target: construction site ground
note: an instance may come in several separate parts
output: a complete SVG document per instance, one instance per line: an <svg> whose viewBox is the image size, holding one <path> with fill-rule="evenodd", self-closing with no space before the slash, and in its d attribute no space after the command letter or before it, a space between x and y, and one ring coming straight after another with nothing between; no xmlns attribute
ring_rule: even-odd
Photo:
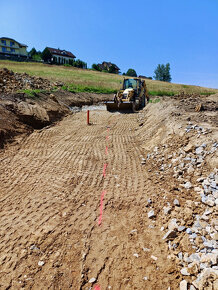
<svg viewBox="0 0 218 290"><path fill-rule="evenodd" d="M203 270L199 267L184 276L180 270L186 266L178 257L179 253L190 255L196 251L185 230L193 225L197 215L201 215L209 207L212 211L207 221L216 231L218 226L215 222L215 206L202 203L200 194L195 188L201 186L197 180L201 177L205 179L218 168L217 150L210 149L211 153L206 154L199 166L192 165L194 170L178 169L181 163L179 159L172 161L182 154L196 154L195 150L204 143L209 148L215 148L218 137L217 95L208 97L190 98L163 98L158 102L149 103L143 110L133 114L111 113L101 109L90 111L90 125L86 124L87 111L62 113L60 122L56 118L53 126L35 128L30 132L26 127L0 150L0 289L115 289L144 289L148 290L171 289L179 289L181 282L185 280L189 288ZM194 289L217 289L216 265L210 263L210 268L215 270L197 287L197 282L193 284ZM172 219L177 219L177 225L186 227L183 232L168 225ZM175 232L175 237L162 239L170 229ZM205 238L210 241L212 232L205 232ZM200 110L195 111L196 106L201 104ZM203 128L199 134L195 128ZM164 211L167 206L172 209ZM192 186L185 186L189 182Z"/></svg>

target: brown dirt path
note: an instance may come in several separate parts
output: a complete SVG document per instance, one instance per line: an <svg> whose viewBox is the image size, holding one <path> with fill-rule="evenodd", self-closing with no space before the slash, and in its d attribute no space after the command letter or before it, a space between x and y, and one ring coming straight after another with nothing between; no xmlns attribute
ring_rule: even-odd
<svg viewBox="0 0 218 290"><path fill-rule="evenodd" d="M113 114L102 111L96 111L91 114L93 125L86 126L86 113L82 112L67 117L55 126L34 132L19 144L9 147L0 157L0 289L93 289L96 284L102 289L169 289L177 289L176 273L170 271L172 264L167 258L167 246L162 240L161 232L155 228L155 222L148 219L145 204L153 185L151 181L147 179L147 174L141 164L142 147L135 131L138 114ZM99 207L102 190L106 190L103 215L102 226L98 226ZM110 126L108 155L105 154L107 127ZM105 180L102 173L104 163L108 164ZM89 283L90 278L96 278L95 284ZM43 267L38 265L38 261L44 261ZM156 261L152 259L151 255L158 257Z"/></svg>

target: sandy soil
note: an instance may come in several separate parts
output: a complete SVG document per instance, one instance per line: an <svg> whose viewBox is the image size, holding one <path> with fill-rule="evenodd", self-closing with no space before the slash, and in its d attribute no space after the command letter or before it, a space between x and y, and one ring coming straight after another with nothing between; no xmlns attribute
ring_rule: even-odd
<svg viewBox="0 0 218 290"><path fill-rule="evenodd" d="M7 289L155 289L178 289L182 279L181 268L175 259L169 258L170 252L167 244L162 238L164 234L160 228L167 223L167 218L161 211L166 202L170 202L179 196L182 212L187 199L198 200L197 194L183 189L178 193L178 185L181 181L173 177L172 172L161 172L159 164L155 160L151 162L143 159L157 146L164 149L168 144L166 155L171 153L191 142L205 141L210 142L217 138L217 112L216 97L211 99L191 100L171 99L167 98L156 104L150 104L138 114L125 114L96 111L91 112L91 126L86 126L86 112L81 112L67 116L54 126L35 131L31 134L21 138L17 138L16 142L8 145L0 153L0 289ZM185 134L185 129L190 120L208 127L209 133L198 138L191 133ZM207 174L217 166L217 153L210 156L202 169L202 174ZM150 197L156 214L152 219L147 216L150 209L148 202ZM204 102L205 111L195 112L196 102ZM98 224L101 209L103 210L101 225ZM208 110L206 106L209 102L212 109ZM197 176L193 176L190 181L194 182ZM193 252L187 241L186 246ZM190 284L192 277L188 277Z"/></svg>

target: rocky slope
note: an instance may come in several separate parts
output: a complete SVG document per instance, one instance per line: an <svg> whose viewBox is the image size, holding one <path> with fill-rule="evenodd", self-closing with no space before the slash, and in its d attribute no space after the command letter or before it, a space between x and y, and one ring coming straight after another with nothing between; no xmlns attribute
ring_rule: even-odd
<svg viewBox="0 0 218 290"><path fill-rule="evenodd" d="M148 154L142 156L142 164L150 174L150 179L155 179L161 188L158 195L151 195L147 202L147 213L149 218L159 224L159 230L163 232L162 239L168 244L169 254L168 259L174 261L183 277L180 286L181 290L191 289L218 289L218 269L217 265L218 259L218 222L217 218L218 200L218 134L217 125L218 119L217 110L218 106L217 95L206 98L194 98L178 97L173 100L173 105L156 104L156 108L147 108L141 115L139 119L140 127L140 135L144 135L146 129L146 135L150 136L146 141L141 139ZM200 104L201 110L195 110ZM150 146L154 149L149 150Z"/></svg>

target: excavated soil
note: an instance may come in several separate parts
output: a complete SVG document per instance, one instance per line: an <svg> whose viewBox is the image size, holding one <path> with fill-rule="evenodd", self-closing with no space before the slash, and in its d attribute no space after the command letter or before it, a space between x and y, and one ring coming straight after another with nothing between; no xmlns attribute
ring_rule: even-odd
<svg viewBox="0 0 218 290"><path fill-rule="evenodd" d="M16 73L6 68L2 68L4 69L0 69L0 93L3 94L8 94L16 92L20 90L33 90L31 89L45 90L49 91L53 89L52 88L56 87L57 88L63 86L63 83L59 82L52 82L44 78L37 77L28 75L27 73Z"/></svg>
<svg viewBox="0 0 218 290"><path fill-rule="evenodd" d="M58 121L64 117L72 113L72 107L81 107L85 105L90 105L109 100L114 96L110 95L106 95L86 93L71 93L60 90L53 93L39 93L32 97L31 97L24 93L16 93L4 95L0 95L0 148L4 147L4 144L13 140L15 136L19 136L21 134L31 133L35 129L41 129Z"/></svg>
<svg viewBox="0 0 218 290"><path fill-rule="evenodd" d="M188 229L194 222L195 215L200 214L208 206L201 203L201 197L193 188L199 177L209 175L217 166L217 153L215 149L206 155L203 163L188 173L184 170L177 171L180 161L166 168L167 161L177 157L186 146L193 144L188 154L195 154L195 147L205 142L209 148L218 139L217 120L217 96L196 99L178 98L164 98L158 103L151 103L141 112L134 114L111 113L99 110L91 112L91 126L86 125L86 111L65 116L73 102L66 102L60 110L61 102L59 96L52 96L39 120L44 120L41 129L22 135L13 144L7 144L0 154L0 289L139 289L179 289L180 282L185 279L189 286L196 278L200 270L184 277L181 272L182 265L177 256L179 252L185 252L189 255L196 251L186 232L176 233L174 246L163 238L168 229L168 222L173 218L177 218L177 222ZM22 100L12 106L5 118L9 118L12 113L24 127L23 134L30 127L41 128L27 123L17 112L22 112ZM56 102L63 119L51 127L42 128L49 122L52 115L57 117L53 106ZM215 289L217 281L214 275L203 287L198 289ZM191 124L201 126L207 130L197 134ZM180 185L188 181L194 185L190 190ZM212 224L216 210L212 210L211 217L206 221ZM200 102L204 109L196 113L195 108ZM23 116L35 105L28 104ZM8 98L4 108L9 108L12 102ZM170 205L172 209L166 213L163 208ZM179 201L178 205L173 204L175 199ZM192 205L187 213L187 204Z"/></svg>

